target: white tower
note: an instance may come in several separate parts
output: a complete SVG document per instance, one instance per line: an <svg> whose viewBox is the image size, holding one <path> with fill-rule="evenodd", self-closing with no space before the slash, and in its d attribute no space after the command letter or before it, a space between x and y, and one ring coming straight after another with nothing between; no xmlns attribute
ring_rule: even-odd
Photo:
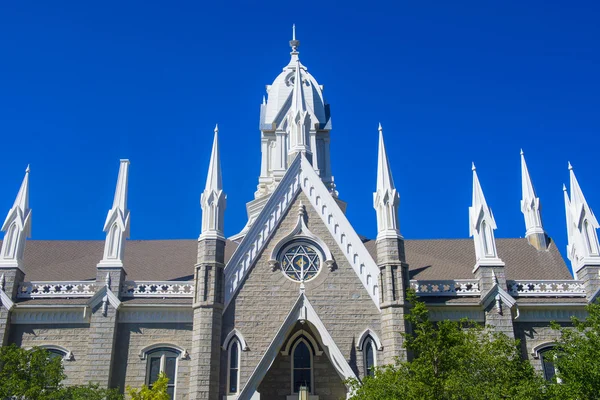
<svg viewBox="0 0 600 400"><path fill-rule="evenodd" d="M378 233L377 240L384 238L401 238L398 223L399 194L396 189L394 183L384 143L381 124L379 124L379 139L378 158L377 181L377 189L373 196L374 205L377 215L377 221Z"/></svg>
<svg viewBox="0 0 600 400"><path fill-rule="evenodd" d="M127 207L128 176L129 160L121 160L112 208L108 212L104 227L104 232L106 233L106 237L103 258L98 265L98 267L123 267L125 240L129 237L130 225L130 213Z"/></svg>
<svg viewBox="0 0 600 400"><path fill-rule="evenodd" d="M26 240L31 235L31 210L29 207L29 176L30 168L28 166L18 194L12 207L9 211L2 227L2 231L5 233L0 252L0 267L14 267L21 268Z"/></svg>
<svg viewBox="0 0 600 400"><path fill-rule="evenodd" d="M525 219L526 231L525 235L531 245L539 250L547 250L548 238L544 230L541 217L541 205L540 200L536 195L524 157L523 151L521 150L522 195L521 206L521 210Z"/></svg>
<svg viewBox="0 0 600 400"><path fill-rule="evenodd" d="M493 232L497 227L491 210L488 206L481 187L474 164L472 165L473 177L473 184L472 205L469 209L470 231L470 235L474 240L476 258L475 271L480 266L503 266L504 264L498 256Z"/></svg>
<svg viewBox="0 0 600 400"><path fill-rule="evenodd" d="M599 226L598 222L587 202L585 198L574 173L573 168L569 162L568 166L570 173L570 199L563 184L566 214L568 238L567 255L571 262L573 271L576 277L578 272L585 266L594 265L600 265L600 247L596 231Z"/></svg>
<svg viewBox="0 0 600 400"><path fill-rule="evenodd" d="M218 140L218 124L214 130L214 138L205 189L201 196L202 220L202 225L201 234L199 239L210 238L217 238L224 239L224 213L226 206L226 195L223 191L222 178Z"/></svg>

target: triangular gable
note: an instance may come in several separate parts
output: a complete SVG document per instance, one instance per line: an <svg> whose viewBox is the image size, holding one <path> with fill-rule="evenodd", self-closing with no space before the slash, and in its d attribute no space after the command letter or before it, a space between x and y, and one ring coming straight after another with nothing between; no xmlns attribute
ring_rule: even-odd
<svg viewBox="0 0 600 400"><path fill-rule="evenodd" d="M237 398L239 400L251 399L255 394L259 385L269 370L275 360L289 333L297 321L307 321L311 323L320 335L323 347L325 352L341 379L344 380L352 378L357 379L355 374L340 350L335 343L311 304L305 294L302 292L292 308L256 367Z"/></svg>
<svg viewBox="0 0 600 400"><path fill-rule="evenodd" d="M299 191L302 190L316 211L359 278L375 304L379 309L379 288L378 284L379 268L354 230L335 200L331 195L307 159L302 155L295 159L236 250L225 268L225 308L227 307L252 267Z"/></svg>

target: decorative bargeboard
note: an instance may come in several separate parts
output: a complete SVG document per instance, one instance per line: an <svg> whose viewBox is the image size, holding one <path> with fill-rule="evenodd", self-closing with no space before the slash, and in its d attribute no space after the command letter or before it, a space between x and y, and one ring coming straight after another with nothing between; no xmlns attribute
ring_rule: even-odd
<svg viewBox="0 0 600 400"><path fill-rule="evenodd" d="M512 281L507 281L508 293L515 297L585 297L585 289L581 281L573 280L565 280L561 281L553 280L526 280Z"/></svg>
<svg viewBox="0 0 600 400"><path fill-rule="evenodd" d="M161 282L151 281L125 281L121 288L121 297L130 298L141 298L145 297L154 298L192 298L194 294L194 283L191 281L177 282L179 281L165 281Z"/></svg>
<svg viewBox="0 0 600 400"><path fill-rule="evenodd" d="M95 292L95 281L66 281L64 282L24 282L20 284L17 296L19 298L25 299L46 298L83 298L92 297Z"/></svg>
<svg viewBox="0 0 600 400"><path fill-rule="evenodd" d="M475 279L466 279L462 280L411 280L410 283L411 288L416 292L417 296L479 296L480 294L479 281Z"/></svg>

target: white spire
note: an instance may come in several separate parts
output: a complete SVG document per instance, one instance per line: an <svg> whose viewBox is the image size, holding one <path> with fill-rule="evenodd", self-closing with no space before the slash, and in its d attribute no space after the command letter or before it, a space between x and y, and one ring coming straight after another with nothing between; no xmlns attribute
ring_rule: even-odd
<svg viewBox="0 0 600 400"><path fill-rule="evenodd" d="M106 235L103 258L97 266L123 267L125 239L129 237L130 223L130 213L127 207L128 171L130 162L126 159L121 159L120 165L112 208L108 211L106 220L104 226L104 231Z"/></svg>
<svg viewBox="0 0 600 400"><path fill-rule="evenodd" d="M21 264L23 256L26 240L31 235L31 210L29 207L29 178L30 168L27 166L24 178L14 203L12 207L9 211L2 227L2 231L5 233L0 252L0 267L14 267L21 268Z"/></svg>
<svg viewBox="0 0 600 400"><path fill-rule="evenodd" d="M587 265L600 265L600 245L598 239L596 230L600 227L596 218L588 204L584 196L580 186L574 173L572 165L569 162L568 166L570 173L570 200L566 195L565 190L565 204L567 216L567 226L568 238L567 255L571 262L574 274Z"/></svg>
<svg viewBox="0 0 600 400"><path fill-rule="evenodd" d="M533 246L539 250L547 250L547 237L543 227L541 216L541 205L540 200L536 195L530 176L522 149L520 153L521 157L522 191L521 210L524 215L526 228L526 237Z"/></svg>
<svg viewBox="0 0 600 400"><path fill-rule="evenodd" d="M222 177L220 163L220 156L218 144L218 123L214 130L214 135L213 144L205 189L205 193L207 191L216 190L214 191L222 190Z"/></svg>
<svg viewBox="0 0 600 400"><path fill-rule="evenodd" d="M476 260L475 269L482 265L493 266L500 266L505 265L498 256L493 232L497 227L491 210L488 206L480 184L474 163L472 164L473 178L473 182L472 205L469 209L470 231L470 236L474 238Z"/></svg>
<svg viewBox="0 0 600 400"><path fill-rule="evenodd" d="M401 238L398 221L399 194L395 188L384 142L381 124L379 124L378 168L377 171L377 189L374 195L374 207L376 211L377 217L378 234L377 239L388 238Z"/></svg>
<svg viewBox="0 0 600 400"><path fill-rule="evenodd" d="M224 211L226 207L226 196L223 191L222 176L218 138L218 124L214 131L214 137L206 184L205 189L201 196L202 220L202 229L199 239L212 238L224 239L223 231L224 221Z"/></svg>
<svg viewBox="0 0 600 400"><path fill-rule="evenodd" d="M290 146L288 154L294 157L296 153L307 153L311 154L309 143L310 128L310 116L306 106L304 95L302 75L302 67L298 59L296 62L291 102L292 101L288 116L288 130L290 137Z"/></svg>

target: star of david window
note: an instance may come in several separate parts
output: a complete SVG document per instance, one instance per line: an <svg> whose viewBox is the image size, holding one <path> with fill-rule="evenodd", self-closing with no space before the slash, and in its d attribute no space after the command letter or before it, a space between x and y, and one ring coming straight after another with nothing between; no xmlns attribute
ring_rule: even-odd
<svg viewBox="0 0 600 400"><path fill-rule="evenodd" d="M281 266L282 270L287 277L294 281L300 282L307 281L315 277L319 271L321 263L319 253L315 248L307 244L303 243L301 244L296 244L289 247L282 253L281 260Z"/></svg>

